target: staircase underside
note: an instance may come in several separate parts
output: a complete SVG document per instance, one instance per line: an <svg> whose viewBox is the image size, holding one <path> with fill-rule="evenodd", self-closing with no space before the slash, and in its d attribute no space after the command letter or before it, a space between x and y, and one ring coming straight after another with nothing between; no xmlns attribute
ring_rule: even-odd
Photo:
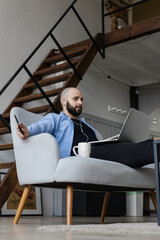
<svg viewBox="0 0 160 240"><path fill-rule="evenodd" d="M65 61L64 56L56 49L52 49L44 60L33 74L34 77L42 88L50 88L45 91L47 96L53 98L53 104L58 112L62 111L61 110L60 99L60 95L62 90L67 87L76 87L80 81L80 80L76 74L71 68L69 64ZM143 36L149 34L160 31L160 17L156 17L151 19L140 22L116 31L105 34L105 48L123 42ZM81 77L83 77L89 66L93 60L97 52L97 50L91 41L92 40L87 40L62 48L66 53L75 67ZM23 105L33 101L44 99L42 93L37 92L37 88L30 78L3 113L2 115L9 125L9 114L12 107L16 106L23 107ZM1 208L9 196L17 182L16 166L15 163L0 163L0 169L9 169L7 173L3 179L0 185L0 208ZM26 108L29 111L36 113L41 113L46 114L54 111L48 103L43 104L43 105ZM10 134L10 131L2 121L0 121L0 135ZM11 143L0 144L0 151L8 150L13 148L13 144ZM97 34L95 38L97 44L101 49L102 45L102 38L101 34ZM59 85L58 88L54 86ZM1 158L1 162L4 160Z"/></svg>
<svg viewBox="0 0 160 240"><path fill-rule="evenodd" d="M76 70L76 72L72 69L70 65L65 59L63 55L56 49L52 49L50 52L33 74L33 78L37 81L38 85L42 88L43 92L40 91L32 80L33 79L29 79L12 101L3 113L2 115L6 122L10 125L10 118L9 120L10 111L14 106L22 107L32 112L46 114L52 112L56 109L57 113L61 111L60 96L63 89L67 87L76 87L80 81L79 74L82 78L89 66L93 60L97 52L97 50L91 40L86 40L81 42L65 47L63 49L69 58ZM14 163L0 164L0 168L10 168L0 185L0 208L1 208L9 196L17 182L16 166L14 161ZM34 101L45 100L43 93L44 91L48 98L53 102L54 110L48 101L43 101L46 103L34 106ZM10 134L10 132L6 125L1 120L0 125L0 135ZM0 144L0 151L3 151L13 149L13 144L11 143ZM101 47L101 34L97 34L95 37L95 40L98 46ZM26 108L28 103L32 103L34 107L30 108Z"/></svg>
<svg viewBox="0 0 160 240"><path fill-rule="evenodd" d="M129 26L127 26L119 30L113 31L114 32L109 32L105 34L105 48L121 43L134 39L154 33L160 31L160 16L138 22Z"/></svg>

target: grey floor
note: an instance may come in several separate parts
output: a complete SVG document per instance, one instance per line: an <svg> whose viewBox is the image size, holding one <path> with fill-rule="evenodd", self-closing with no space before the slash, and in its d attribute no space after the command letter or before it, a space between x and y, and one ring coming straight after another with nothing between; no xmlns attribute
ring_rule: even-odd
<svg viewBox="0 0 160 240"><path fill-rule="evenodd" d="M0 216L0 239L7 240L15 239L18 240L41 240L43 239L48 240L52 239L57 240L80 240L84 239L91 240L89 239L97 240L101 240L105 239L112 240L122 240L130 239L135 240L142 239L140 240L147 239L155 239L159 240L160 237L154 236L138 236L132 235L128 236L120 236L110 235L109 236L105 235L92 234L80 233L56 233L46 232L38 230L38 226L57 224L65 224L67 220L63 217L57 217L27 216L22 216L20 220L18 225L12 225L13 217L8 217ZM128 222L156 222L158 218L154 217L106 217L105 224L121 222L121 223ZM95 224L99 223L100 217L73 217L73 224Z"/></svg>

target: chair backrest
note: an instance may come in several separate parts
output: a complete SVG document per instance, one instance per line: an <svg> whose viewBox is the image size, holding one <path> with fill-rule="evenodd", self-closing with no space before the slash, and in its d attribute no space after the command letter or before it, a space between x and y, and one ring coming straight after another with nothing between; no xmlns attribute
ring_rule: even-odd
<svg viewBox="0 0 160 240"><path fill-rule="evenodd" d="M15 146L17 142L21 141L17 136L17 132L16 128L17 124L16 120L14 116L15 115L19 121L20 122L21 122L27 126L35 122L36 122L42 118L42 116L38 114L32 113L22 108L18 107L15 107L11 109L10 116L11 129L12 135L13 143Z"/></svg>
<svg viewBox="0 0 160 240"><path fill-rule="evenodd" d="M16 132L16 128L15 128L17 124L17 123L15 119L14 115L16 115L19 121L20 122L24 123L26 126L31 124L32 123L36 122L42 118L43 116L39 115L41 114L36 114L28 111L22 108L18 107L13 107L15 108L12 108L10 115L11 124L12 132L14 133Z"/></svg>
<svg viewBox="0 0 160 240"><path fill-rule="evenodd" d="M17 135L16 125L17 125L14 115L16 115L19 121L23 123L27 126L41 119L43 116L36 114L32 113L28 111L18 107L13 107L10 114L11 129L14 148L15 157L17 170L18 179L20 184L33 184L49 182L54 182L54 175L59 158L59 149L58 144L55 138L51 134L45 133L39 134L28 138L23 141Z"/></svg>

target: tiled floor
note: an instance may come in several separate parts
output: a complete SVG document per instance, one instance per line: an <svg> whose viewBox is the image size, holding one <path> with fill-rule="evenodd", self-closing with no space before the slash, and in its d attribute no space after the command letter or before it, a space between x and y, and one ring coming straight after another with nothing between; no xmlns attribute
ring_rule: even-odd
<svg viewBox="0 0 160 240"><path fill-rule="evenodd" d="M109 236L105 235L80 233L55 233L40 231L38 228L39 226L57 224L65 224L67 220L63 217L53 217L29 216L21 217L18 225L12 225L13 217L0 217L0 239L5 240L34 240L43 240L41 239L50 240L50 239L57 240L83 240L81 239L90 240L90 239L97 240L101 240L105 239L112 240L127 240L128 238L134 240L152 239L159 240L159 237L149 236L145 236L141 237L133 235L128 236L115 236L114 234ZM154 217L106 217L105 222L106 224L121 222L121 223L128 222L156 222L158 218ZM73 224L95 224L99 223L100 218L96 217L73 217Z"/></svg>

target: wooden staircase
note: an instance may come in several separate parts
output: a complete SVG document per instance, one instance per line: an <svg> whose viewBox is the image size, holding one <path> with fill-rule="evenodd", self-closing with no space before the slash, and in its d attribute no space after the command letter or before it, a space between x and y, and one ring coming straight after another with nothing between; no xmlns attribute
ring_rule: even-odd
<svg viewBox="0 0 160 240"><path fill-rule="evenodd" d="M54 49L50 51L50 52L37 69L33 74L34 77L38 82L47 96L52 98L53 104L58 113L61 111L60 99L60 95L62 90L67 87L76 87L80 81L77 75L71 68L70 64L66 61L64 57L59 50ZM43 113L44 115L50 112L54 112L54 111L49 104L42 105L40 102L40 105L32 108L27 108L25 107L27 103L32 102L39 100L44 99L43 93L37 92L37 87L30 78L23 87L15 97L10 104L3 113L2 115L6 122L10 125L10 111L14 106L22 107L26 109L31 112L38 113ZM97 50L91 40L86 40L78 43L67 46L63 48L65 52L74 66L80 76L83 77L89 66L93 60L97 52ZM0 184L0 209L8 198L13 189L17 183L17 179L16 168L15 162L11 163L7 163L0 163L0 169L9 169L5 176ZM0 121L0 135L9 134L10 132L4 123L5 122ZM5 144L0 144L0 151L6 151L13 148L13 143L9 143ZM101 48L101 34L97 34L94 39L99 47ZM1 162L4 160L0 158Z"/></svg>

